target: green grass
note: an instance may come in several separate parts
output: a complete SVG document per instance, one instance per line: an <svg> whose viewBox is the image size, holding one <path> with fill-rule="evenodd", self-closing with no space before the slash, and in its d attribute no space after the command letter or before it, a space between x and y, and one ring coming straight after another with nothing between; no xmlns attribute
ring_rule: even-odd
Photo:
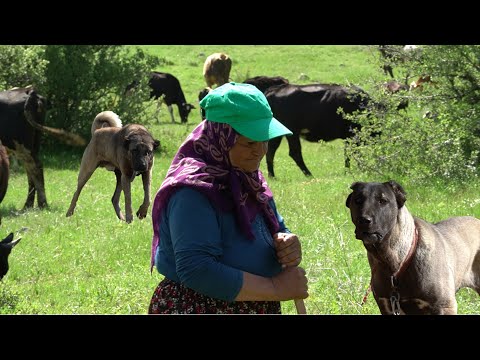
<svg viewBox="0 0 480 360"><path fill-rule="evenodd" d="M162 277L155 270L150 276L149 265L152 232L151 207L146 219L127 224L117 219L110 201L115 185L115 174L99 168L82 191L74 215L67 219L65 215L75 188L82 151L60 146L54 151L42 151L49 208L43 211L36 208L25 212L21 211L27 195L27 180L23 169L14 163L6 197L0 205L2 237L27 225L29 230L10 255L10 271L0 283L0 314L145 314L153 291ZM305 301L309 314L380 314L371 295L364 306L359 305L369 284L370 273L363 244L354 237L354 229L345 201L353 181L384 181L389 179L366 178L346 172L343 165L343 145L340 140L315 144L302 141L304 159L315 177L306 178L288 155L288 144L283 140L275 158L276 178L269 181L279 209L290 229L300 236L304 253L302 265L307 271L310 297ZM365 84L362 77L378 76L376 65L368 62L372 55L367 48L356 46L150 46L148 50L175 63L159 70L171 72L180 78L188 100L193 103L199 91L204 85L201 73L204 58L214 51L227 51L234 60L232 72L284 76L293 81L302 71L315 81ZM433 179L431 185L420 188L402 181L407 193L407 205L412 213L432 222L456 215L472 215L480 218L480 184L439 186ZM160 185L176 149L201 118L192 112L187 125L171 124L167 110L163 108L160 123L147 126L162 143L162 151L156 154L152 183L152 198ZM459 314L480 314L480 302L476 293L466 289L458 292ZM135 212L143 199L141 181L138 177L132 184L132 200ZM295 314L293 301L282 302L283 314ZM264 160L260 167L266 175L266 165Z"/></svg>

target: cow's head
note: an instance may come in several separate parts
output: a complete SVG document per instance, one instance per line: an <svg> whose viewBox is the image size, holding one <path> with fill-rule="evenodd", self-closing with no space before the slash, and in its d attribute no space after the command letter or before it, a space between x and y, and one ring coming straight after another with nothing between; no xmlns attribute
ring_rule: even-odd
<svg viewBox="0 0 480 360"><path fill-rule="evenodd" d="M182 103L180 107L179 106L179 111L182 123L187 123L188 119L188 116L192 109L195 109L194 105L186 103Z"/></svg>

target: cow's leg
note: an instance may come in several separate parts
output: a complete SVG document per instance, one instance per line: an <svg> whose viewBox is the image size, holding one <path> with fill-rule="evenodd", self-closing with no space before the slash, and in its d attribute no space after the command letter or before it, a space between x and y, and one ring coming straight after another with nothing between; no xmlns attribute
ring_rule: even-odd
<svg viewBox="0 0 480 360"><path fill-rule="evenodd" d="M22 161L27 175L29 188L28 189L27 199L23 209L32 208L34 204L35 195L37 192L37 200L39 208L43 208L47 206L44 183L43 170L41 162L38 158L32 156L30 151L20 144L16 143L16 149L15 154L18 159Z"/></svg>
<svg viewBox="0 0 480 360"><path fill-rule="evenodd" d="M122 190L121 177L121 173L119 169L115 169L116 181L116 188L111 200L116 214L119 219L125 221L125 218L121 211L121 209L119 203L120 195Z"/></svg>
<svg viewBox="0 0 480 360"><path fill-rule="evenodd" d="M169 105L167 106L171 117L172 123L176 122L174 120L173 110L173 106L171 105Z"/></svg>
<svg viewBox="0 0 480 360"><path fill-rule="evenodd" d="M157 123L159 123L160 108L163 101L162 102L162 98L157 98L157 104L155 114L156 120L157 118Z"/></svg>
<svg viewBox="0 0 480 360"><path fill-rule="evenodd" d="M139 219L141 219L145 218L150 204L150 195L151 181L153 165L153 161L149 171L142 173L142 179L144 191L144 199L142 204L136 214Z"/></svg>
<svg viewBox="0 0 480 360"><path fill-rule="evenodd" d="M47 204L45 186L44 177L43 166L41 162L38 158L34 157L35 165L35 170L33 174L33 181L37 195L37 203L39 207L39 208L43 208L47 207Z"/></svg>
<svg viewBox="0 0 480 360"><path fill-rule="evenodd" d="M28 185L28 189L26 202L25 203L23 209L31 208L34 206L35 192L35 188L33 180L31 177L31 175L30 171L27 171Z"/></svg>
<svg viewBox="0 0 480 360"><path fill-rule="evenodd" d="M73 215L79 196L83 187L90 178L93 173L97 167L97 163L94 159L94 154L90 155L88 146L83 156L78 177L77 184L77 188L74 194L69 208L66 214L66 217Z"/></svg>
<svg viewBox="0 0 480 360"><path fill-rule="evenodd" d="M282 136L271 139L268 144L268 148L266 156L267 168L268 172L268 176L273 178L275 176L274 173L274 159L275 153L280 145L282 138Z"/></svg>
<svg viewBox="0 0 480 360"><path fill-rule="evenodd" d="M287 139L289 146L289 155L296 163L300 168L302 171L306 176L311 176L312 174L311 173L305 165L301 151L301 144L299 136L297 134L293 134L293 135L287 137Z"/></svg>
<svg viewBox="0 0 480 360"><path fill-rule="evenodd" d="M389 75L394 79L395 79L393 73L393 69L391 65L385 64L384 63L383 68L385 75Z"/></svg>
<svg viewBox="0 0 480 360"><path fill-rule="evenodd" d="M348 142L344 141L344 154L345 164L345 168L349 169L350 167L350 157L348 156L347 149L347 143Z"/></svg>
<svg viewBox="0 0 480 360"><path fill-rule="evenodd" d="M133 219L133 213L131 199L131 179L122 174L121 179L121 183L125 198L125 220L127 223L131 223Z"/></svg>

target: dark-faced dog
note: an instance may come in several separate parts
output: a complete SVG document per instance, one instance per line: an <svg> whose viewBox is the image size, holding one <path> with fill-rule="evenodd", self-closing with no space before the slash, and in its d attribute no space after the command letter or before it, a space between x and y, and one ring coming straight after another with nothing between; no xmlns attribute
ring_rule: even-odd
<svg viewBox="0 0 480 360"><path fill-rule="evenodd" d="M347 196L346 205L350 210L356 238L363 241L371 270L371 288L381 314L457 314L456 292L463 287L470 287L480 294L480 220L469 216L454 217L433 224L412 215L405 206L406 192L395 180L382 183L370 182L354 182L350 188L354 191Z"/></svg>
<svg viewBox="0 0 480 360"><path fill-rule="evenodd" d="M73 196L70 206L66 214L67 217L73 215L76 204L82 189L97 167L104 167L108 170L114 171L117 179L115 191L112 200L113 206L118 218L129 223L133 220L131 197L131 183L136 176L141 174L144 188L144 200L136 214L141 219L145 218L150 204L150 191L152 171L154 160L154 151L159 147L160 142L154 139L144 126L136 124L130 124L123 127L119 117L111 111L105 111L98 114L95 118L92 125L92 137L83 154L78 178L77 189ZM119 200L122 189L125 195L125 218L120 209Z"/></svg>

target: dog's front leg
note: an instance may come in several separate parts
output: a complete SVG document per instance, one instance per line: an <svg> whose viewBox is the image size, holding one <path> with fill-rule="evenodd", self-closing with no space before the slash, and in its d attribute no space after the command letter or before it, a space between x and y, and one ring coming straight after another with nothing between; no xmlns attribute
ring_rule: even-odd
<svg viewBox="0 0 480 360"><path fill-rule="evenodd" d="M125 210L126 222L130 224L133 220L133 213L131 201L131 177L128 177L123 174L122 173L121 180L122 188L124 193L125 199Z"/></svg>
<svg viewBox="0 0 480 360"><path fill-rule="evenodd" d="M122 189L122 185L121 180L122 176L120 171L119 169L115 169L116 181L116 186L114 194L111 200L116 213L118 218L121 220L125 221L125 218L121 211L121 209L119 203L120 196Z"/></svg>
<svg viewBox="0 0 480 360"><path fill-rule="evenodd" d="M92 153L91 148L87 146L83 156L78 177L77 184L77 188L75 192L71 201L69 209L67 210L66 217L72 216L74 212L78 199L82 189L86 183L90 178L95 170L97 166L96 161L92 161L93 156Z"/></svg>
<svg viewBox="0 0 480 360"><path fill-rule="evenodd" d="M153 164L149 171L142 173L142 179L144 191L144 199L142 204L136 214L139 219L142 219L146 217L147 213L150 203L150 196L151 180Z"/></svg>

